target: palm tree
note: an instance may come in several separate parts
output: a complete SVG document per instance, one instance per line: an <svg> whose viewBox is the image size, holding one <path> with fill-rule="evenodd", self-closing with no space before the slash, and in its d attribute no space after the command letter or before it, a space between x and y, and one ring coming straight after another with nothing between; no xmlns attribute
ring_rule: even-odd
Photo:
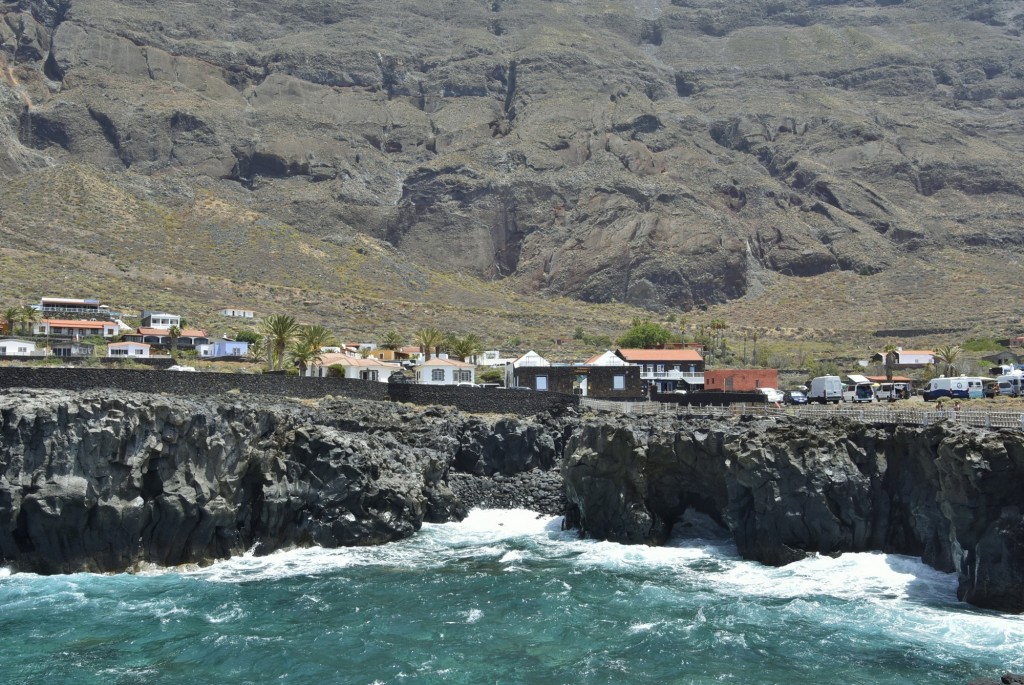
<svg viewBox="0 0 1024 685"><path fill-rule="evenodd" d="M893 378L895 362L896 361L898 348L895 344L890 343L885 346L883 350L884 356L884 362L886 381L891 384Z"/></svg>
<svg viewBox="0 0 1024 685"><path fill-rule="evenodd" d="M949 376L954 374L956 370L956 363L958 362L962 352L962 348L957 345L949 345L947 344L936 349L933 354L936 364L942 363L945 366L944 375Z"/></svg>
<svg viewBox="0 0 1024 685"><path fill-rule="evenodd" d="M172 325L168 330L167 334L170 340L171 348L171 354L172 358L176 357L178 344L178 340L181 335L181 330L177 325Z"/></svg>
<svg viewBox="0 0 1024 685"><path fill-rule="evenodd" d="M454 336L449 336L448 345L451 353L454 357L463 361L478 354L482 351L482 340L475 333L470 333L462 337Z"/></svg>
<svg viewBox="0 0 1024 685"><path fill-rule="evenodd" d="M249 341L249 345L247 355L250 360L256 362L261 362L266 361L267 350L266 339L262 337L257 337L255 340Z"/></svg>
<svg viewBox="0 0 1024 685"><path fill-rule="evenodd" d="M300 376L305 376L308 368L311 364L320 362L322 358L321 347L300 339L289 349L289 361L298 368Z"/></svg>
<svg viewBox="0 0 1024 685"><path fill-rule="evenodd" d="M14 335L14 323L21 320L21 311L19 307L9 307L3 311L3 319L6 324L6 335Z"/></svg>
<svg viewBox="0 0 1024 685"><path fill-rule="evenodd" d="M268 366L272 369L282 370L284 363L286 351L300 329L293 316L284 314L276 314L268 317L261 322L261 331L267 339Z"/></svg>
<svg viewBox="0 0 1024 685"><path fill-rule="evenodd" d="M21 329L23 334L31 331L31 324L38 320L39 314L37 310L32 305L26 305L20 308L20 314L19 319L22 325Z"/></svg>
<svg viewBox="0 0 1024 685"><path fill-rule="evenodd" d="M446 338L445 334L435 327L431 326L417 331L414 335L415 340L425 354L425 360L429 361L436 348L442 345Z"/></svg>
<svg viewBox="0 0 1024 685"><path fill-rule="evenodd" d="M405 339L397 331L392 329L383 335L379 344L382 348L394 351L399 349L405 345Z"/></svg>
<svg viewBox="0 0 1024 685"><path fill-rule="evenodd" d="M326 328L321 324L303 326L299 328L297 338L298 343L312 348L319 352L321 348L334 345L336 342L334 335Z"/></svg>

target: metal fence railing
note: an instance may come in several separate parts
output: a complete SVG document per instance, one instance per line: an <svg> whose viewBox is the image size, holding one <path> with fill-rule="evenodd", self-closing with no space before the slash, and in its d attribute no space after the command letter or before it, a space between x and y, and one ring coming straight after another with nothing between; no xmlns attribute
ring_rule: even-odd
<svg viewBox="0 0 1024 685"><path fill-rule="evenodd" d="M735 403L728 406L699 406L652 402L620 402L582 397L581 407L602 411L608 411L634 415L653 415L660 414L682 416L733 417L746 415L803 417L812 418L844 417L864 423L879 425L900 425L923 426L946 421L969 426L987 428L1011 428L1024 430L1024 412L988 411L973 409L966 410L934 409L923 410L871 405L813 405L776 407L768 404L755 404Z"/></svg>

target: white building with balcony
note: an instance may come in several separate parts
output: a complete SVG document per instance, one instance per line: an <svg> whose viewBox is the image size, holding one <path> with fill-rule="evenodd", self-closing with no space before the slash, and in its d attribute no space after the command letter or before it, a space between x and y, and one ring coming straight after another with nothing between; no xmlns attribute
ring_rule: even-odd
<svg viewBox="0 0 1024 685"><path fill-rule="evenodd" d="M618 349L615 354L628 363L639 366L642 381L652 384L661 393L672 392L678 390L690 390L703 388L704 382L704 359L696 349L681 348L683 349Z"/></svg>

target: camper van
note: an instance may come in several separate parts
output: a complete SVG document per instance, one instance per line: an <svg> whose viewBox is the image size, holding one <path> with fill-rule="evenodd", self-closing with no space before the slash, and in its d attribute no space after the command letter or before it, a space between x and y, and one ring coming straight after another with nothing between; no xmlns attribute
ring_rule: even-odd
<svg viewBox="0 0 1024 685"><path fill-rule="evenodd" d="M879 401L885 400L890 401L894 401L898 399L902 399L909 398L910 394L910 383L904 382L882 382L875 394Z"/></svg>
<svg viewBox="0 0 1024 685"><path fill-rule="evenodd" d="M1018 397L1024 394L1024 377L1018 373L1014 374L1001 375L996 379L998 390L998 394L1002 396L1007 396Z"/></svg>
<svg viewBox="0 0 1024 685"><path fill-rule="evenodd" d="M923 393L924 400L929 401L946 397L962 399L984 397L984 387L983 380L979 377L961 377L940 377L930 380Z"/></svg>
<svg viewBox="0 0 1024 685"><path fill-rule="evenodd" d="M827 402L838 403L843 399L843 385L839 376L820 376L812 379L809 391L807 395L810 402L818 402L823 404Z"/></svg>
<svg viewBox="0 0 1024 685"><path fill-rule="evenodd" d="M860 402L872 402L877 401L874 390L870 381L863 383L852 383L844 385L843 394L843 401L855 403Z"/></svg>

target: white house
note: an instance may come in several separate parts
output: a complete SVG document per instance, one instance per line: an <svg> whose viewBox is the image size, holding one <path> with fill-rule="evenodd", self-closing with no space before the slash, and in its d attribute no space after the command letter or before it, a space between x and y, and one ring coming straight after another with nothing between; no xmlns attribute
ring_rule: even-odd
<svg viewBox="0 0 1024 685"><path fill-rule="evenodd" d="M895 366L900 367L923 367L934 363L934 356L932 351L920 350L909 350L897 349L896 354Z"/></svg>
<svg viewBox="0 0 1024 685"><path fill-rule="evenodd" d="M253 319L256 316L253 310L229 308L219 310L219 314L223 316L237 318Z"/></svg>
<svg viewBox="0 0 1024 685"><path fill-rule="evenodd" d="M206 344L198 344L195 348L200 358L206 358L211 359L225 357L245 357L248 353L249 347L249 343L244 341L238 341L222 340Z"/></svg>
<svg viewBox="0 0 1024 685"><path fill-rule="evenodd" d="M36 354L36 342L10 338L8 339L0 339L0 356L32 356Z"/></svg>
<svg viewBox="0 0 1024 685"><path fill-rule="evenodd" d="M585 361L581 366L629 366L630 364L619 356L613 351L607 351L602 354L596 355Z"/></svg>
<svg viewBox="0 0 1024 685"><path fill-rule="evenodd" d="M513 360L505 366L505 387L512 387L514 384L514 369L524 367L542 367L551 366L551 363L534 351L532 349L523 355Z"/></svg>
<svg viewBox="0 0 1024 685"><path fill-rule="evenodd" d="M168 330L172 327L181 327L181 316L162 312L143 310L140 317L141 319L140 327L163 330Z"/></svg>
<svg viewBox="0 0 1024 685"><path fill-rule="evenodd" d="M442 357L433 357L428 361L424 361L415 368L417 382L421 384L448 385L454 385L460 383L475 383L475 366L469 363Z"/></svg>
<svg viewBox="0 0 1024 685"><path fill-rule="evenodd" d="M92 357L94 353L94 346L90 344L74 341L54 343L50 346L52 356L57 357Z"/></svg>
<svg viewBox="0 0 1024 685"><path fill-rule="evenodd" d="M346 378L351 379L387 382L392 373L402 371L400 364L378 360L373 358L365 358L343 353L328 353L322 355L320 361L312 364L306 369L305 376L316 377L325 377L332 374L330 370Z"/></svg>
<svg viewBox="0 0 1024 685"><path fill-rule="evenodd" d="M109 344L107 350L107 357L138 358L150 358L150 345L146 343L132 342L118 342Z"/></svg>
<svg viewBox="0 0 1024 685"><path fill-rule="evenodd" d="M490 367L505 366L515 359L502 357L499 350L487 350L476 356L469 359L479 366L486 366Z"/></svg>

